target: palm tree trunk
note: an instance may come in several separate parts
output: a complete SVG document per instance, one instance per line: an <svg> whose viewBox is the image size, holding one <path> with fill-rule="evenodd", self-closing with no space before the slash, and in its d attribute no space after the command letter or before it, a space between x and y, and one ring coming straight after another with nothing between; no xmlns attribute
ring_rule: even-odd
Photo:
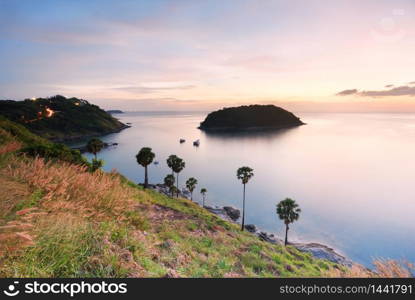
<svg viewBox="0 0 415 300"><path fill-rule="evenodd" d="M97 160L97 153L94 153L95 160Z"/></svg>
<svg viewBox="0 0 415 300"><path fill-rule="evenodd" d="M177 187L176 196L178 199L179 193L179 173L177 173Z"/></svg>
<svg viewBox="0 0 415 300"><path fill-rule="evenodd" d="M193 191L191 191L191 201L193 201Z"/></svg>
<svg viewBox="0 0 415 300"><path fill-rule="evenodd" d="M203 198L202 207L205 207L205 197L203 194Z"/></svg>
<svg viewBox="0 0 415 300"><path fill-rule="evenodd" d="M147 188L148 184L148 173L147 166L145 166L145 177L144 184L144 188Z"/></svg>
<svg viewBox="0 0 415 300"><path fill-rule="evenodd" d="M244 231L245 215L245 186L246 186L244 183L243 188L243 203L242 218L241 230Z"/></svg>
<svg viewBox="0 0 415 300"><path fill-rule="evenodd" d="M285 247L287 245L288 241L288 232L289 228L288 224L286 224L286 228L285 241Z"/></svg>

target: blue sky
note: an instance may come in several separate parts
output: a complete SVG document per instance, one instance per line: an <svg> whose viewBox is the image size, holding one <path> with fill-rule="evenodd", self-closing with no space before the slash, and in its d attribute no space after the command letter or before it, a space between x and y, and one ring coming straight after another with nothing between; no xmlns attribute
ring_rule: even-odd
<svg viewBox="0 0 415 300"><path fill-rule="evenodd" d="M340 111L415 111L415 86L409 83L415 81L415 2L408 0L327 1L323 0L263 1L234 0L224 1L144 1L108 0L70 1L0 0L0 99L19 99L60 94L85 98L105 107L139 110L203 110L245 103L274 103L299 111L335 110ZM355 93L340 93L345 90L356 90Z"/></svg>

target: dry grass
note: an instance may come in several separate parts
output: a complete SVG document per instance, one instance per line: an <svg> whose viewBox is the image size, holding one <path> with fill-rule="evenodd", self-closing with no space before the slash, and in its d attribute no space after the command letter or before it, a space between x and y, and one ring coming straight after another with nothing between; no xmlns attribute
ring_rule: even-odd
<svg viewBox="0 0 415 300"><path fill-rule="evenodd" d="M51 209L64 209L75 210L79 213L83 213L87 215L96 215L111 211L111 213L116 215L132 205L132 198L133 194L132 189L125 188L121 181L120 177L114 173L105 173L100 171L92 173L87 172L87 168L82 166L73 165L68 163L58 163L46 162L41 158L30 159L24 160L16 158L12 158L2 172L7 176L20 180L27 184L35 190L40 190L44 193L40 204Z"/></svg>
<svg viewBox="0 0 415 300"><path fill-rule="evenodd" d="M18 203L24 201L29 197L30 193L27 186L21 183L8 179L9 178L0 177L0 218L4 217L9 214ZM0 221L1 224L1 218Z"/></svg>
<svg viewBox="0 0 415 300"><path fill-rule="evenodd" d="M13 141L1 146L0 147L0 155L12 152L18 150L22 147L22 144L20 142L16 141Z"/></svg>
<svg viewBox="0 0 415 300"><path fill-rule="evenodd" d="M375 266L375 270L370 270L360 265L355 264L351 268L344 270L340 270L335 268L331 269L325 274L327 277L344 278L413 278L414 276L415 266L407 261L402 261L387 259L377 259L373 261L373 265Z"/></svg>
<svg viewBox="0 0 415 300"><path fill-rule="evenodd" d="M414 277L413 271L415 271L415 267L413 264L406 261L388 260L382 259L378 259L373 262L375 266L377 275L380 277L397 278L405 278Z"/></svg>
<svg viewBox="0 0 415 300"><path fill-rule="evenodd" d="M18 141L16 141L15 137L12 135L7 131L2 128L0 128L0 145L1 143L0 147L0 155L15 151L21 148L22 147L22 143Z"/></svg>
<svg viewBox="0 0 415 300"><path fill-rule="evenodd" d="M22 143L18 141L7 131L1 128L0 129L0 144L4 143L2 144L4 145L0 145L0 155L12 152L20 149L23 145Z"/></svg>

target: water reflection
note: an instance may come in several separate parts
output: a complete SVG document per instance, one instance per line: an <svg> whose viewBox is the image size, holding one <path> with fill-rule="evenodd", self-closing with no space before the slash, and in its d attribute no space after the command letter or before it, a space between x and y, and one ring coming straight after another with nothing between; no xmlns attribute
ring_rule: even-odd
<svg viewBox="0 0 415 300"><path fill-rule="evenodd" d="M293 131L298 130L298 126L286 129L269 129L261 131L253 131L241 132L233 131L229 132L213 131L202 131L202 135L209 141L210 140L214 141L215 140L221 140L228 141L233 139L240 140L255 140L260 139L267 140L271 140L277 137L281 137L286 134L288 134Z"/></svg>

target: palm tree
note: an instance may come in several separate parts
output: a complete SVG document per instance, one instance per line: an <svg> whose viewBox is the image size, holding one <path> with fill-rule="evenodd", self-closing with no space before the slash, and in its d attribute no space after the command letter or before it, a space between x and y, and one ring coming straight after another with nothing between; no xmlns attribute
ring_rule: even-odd
<svg viewBox="0 0 415 300"><path fill-rule="evenodd" d="M241 228L242 232L244 230L245 216L245 191L246 185L253 176L254 176L253 171L254 170L249 167L245 166L240 168L237 170L237 178L241 180L242 180L243 188L243 201L242 220Z"/></svg>
<svg viewBox="0 0 415 300"><path fill-rule="evenodd" d="M180 158L176 156L173 161L172 169L175 174L176 172L177 178L177 189L176 193L178 198L179 190L179 174L185 167L185 162Z"/></svg>
<svg viewBox="0 0 415 300"><path fill-rule="evenodd" d="M174 194L178 194L179 191L178 190L176 187L176 185L175 187L174 185L170 187L169 191L171 192L172 196L172 198Z"/></svg>
<svg viewBox="0 0 415 300"><path fill-rule="evenodd" d="M172 175L174 175L174 172L173 167L174 163L177 159L178 157L175 155L170 155L167 160L167 164L170 169L172 169Z"/></svg>
<svg viewBox="0 0 415 300"><path fill-rule="evenodd" d="M95 158L96 160L97 158L97 153L101 151L104 146L104 144L101 140L97 138L93 138L87 143L86 148L88 152L94 154Z"/></svg>
<svg viewBox="0 0 415 300"><path fill-rule="evenodd" d="M97 159L93 158L92 161L92 163L89 168L90 172L92 172L92 173L98 170L103 167L104 163L105 162L101 159Z"/></svg>
<svg viewBox="0 0 415 300"><path fill-rule="evenodd" d="M205 207L205 196L207 192L207 189L206 188L202 188L200 191L200 192L202 195L203 200L202 205L202 207Z"/></svg>
<svg viewBox="0 0 415 300"><path fill-rule="evenodd" d="M143 147L138 153L136 156L137 163L144 167L145 169L145 173L144 188L147 188L148 184L148 165L152 163L155 156L155 154L153 153L151 148L147 147Z"/></svg>
<svg viewBox="0 0 415 300"><path fill-rule="evenodd" d="M172 187L174 187L175 179L174 175L170 174L168 175L164 178L164 184L168 187L170 192L171 192L171 196L173 197L173 191Z"/></svg>
<svg viewBox="0 0 415 300"><path fill-rule="evenodd" d="M186 186L189 191L190 191L191 195L191 201L193 201L192 195L193 197L193 192L198 182L195 178L192 177L190 178L186 181Z"/></svg>
<svg viewBox="0 0 415 300"><path fill-rule="evenodd" d="M285 243L286 246L288 242L288 236L289 224L299 219L299 214L301 210L298 205L295 201L289 198L286 198L286 199L279 202L276 207L276 212L281 220L283 220L286 226Z"/></svg>

